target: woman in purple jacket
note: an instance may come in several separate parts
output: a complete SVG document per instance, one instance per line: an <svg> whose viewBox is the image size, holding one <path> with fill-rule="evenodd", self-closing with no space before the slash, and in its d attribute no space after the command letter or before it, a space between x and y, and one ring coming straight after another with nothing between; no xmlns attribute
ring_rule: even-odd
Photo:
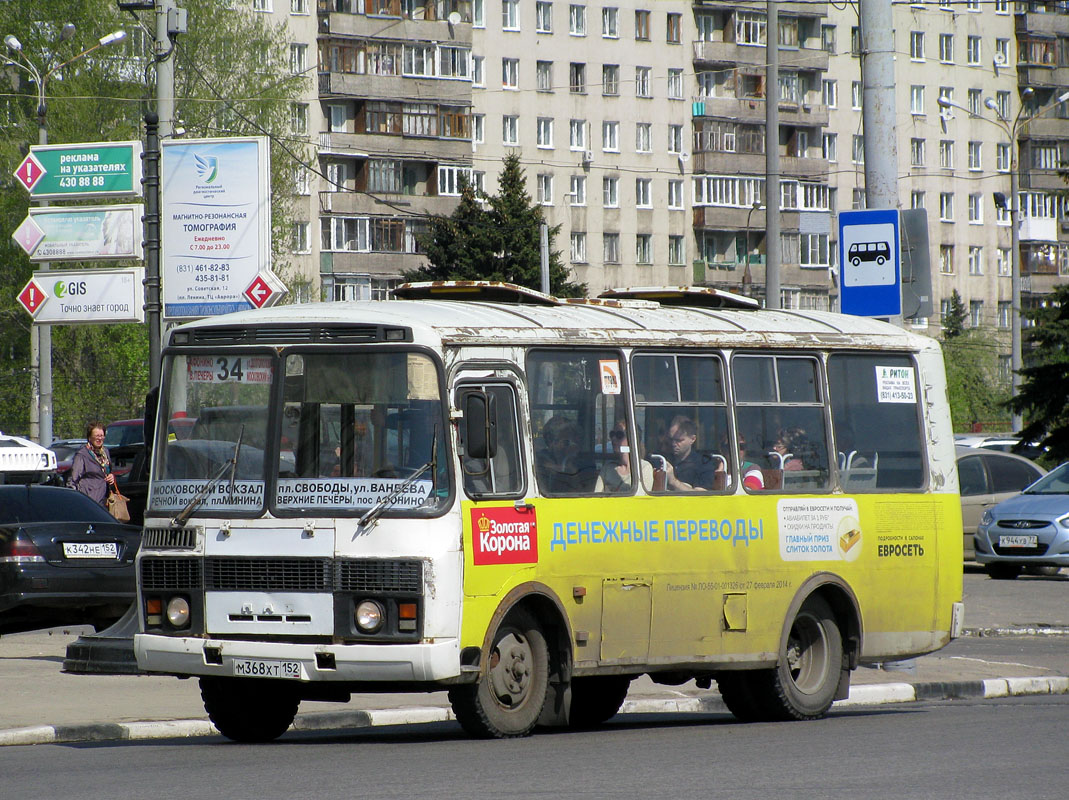
<svg viewBox="0 0 1069 800"><path fill-rule="evenodd" d="M110 488L115 489L115 478L112 473L110 455L104 446L105 428L101 423L95 421L88 423L86 435L87 444L75 453L68 481L68 485L99 503L102 507L106 507L106 499Z"/></svg>

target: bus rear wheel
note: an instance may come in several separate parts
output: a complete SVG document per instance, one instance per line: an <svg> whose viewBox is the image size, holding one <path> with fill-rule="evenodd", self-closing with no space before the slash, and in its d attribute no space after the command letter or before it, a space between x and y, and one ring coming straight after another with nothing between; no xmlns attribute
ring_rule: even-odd
<svg viewBox="0 0 1069 800"><path fill-rule="evenodd" d="M201 697L210 719L221 734L234 741L246 743L261 743L275 740L287 730L295 718L300 700L291 687L279 681L231 678L201 677L200 682Z"/></svg>
<svg viewBox="0 0 1069 800"><path fill-rule="evenodd" d="M569 715L569 725L574 728L590 728L600 725L610 719L618 712L626 697L631 681L630 676L574 677L571 682L571 703Z"/></svg>
<svg viewBox="0 0 1069 800"><path fill-rule="evenodd" d="M827 713L836 695L843 665L843 646L840 630L830 606L820 597L812 596L805 601L796 616L780 653L777 666L768 672L769 679L764 699L772 718L805 720L821 718Z"/></svg>
<svg viewBox="0 0 1069 800"><path fill-rule="evenodd" d="M482 738L512 738L529 735L538 720L547 696L549 668L548 646L539 625L529 613L521 609L510 612L495 632L484 672L476 684L453 687L448 694L456 719L470 735Z"/></svg>

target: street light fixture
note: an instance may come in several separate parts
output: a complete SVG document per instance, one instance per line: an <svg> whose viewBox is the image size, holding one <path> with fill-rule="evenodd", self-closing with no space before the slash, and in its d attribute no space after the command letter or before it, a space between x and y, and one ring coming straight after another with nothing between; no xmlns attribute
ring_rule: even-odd
<svg viewBox="0 0 1069 800"><path fill-rule="evenodd" d="M1069 90L1046 106L1025 117L1026 101L1035 94L1031 86L1021 91L1022 99L1021 107L1011 121L1007 116L1003 115L996 102L991 97L985 98L984 105L995 113L995 119L974 113L943 96L938 97L937 103L943 109L956 108L999 127L1010 140L1010 190L1009 207L1011 222L1011 377L1012 395L1017 396L1020 385L1020 371L1023 367L1021 324L1021 289L1019 209L1018 139L1024 127L1032 120L1055 108L1069 98ZM1019 432L1022 427L1022 416L1014 411L1011 424L1013 432Z"/></svg>
<svg viewBox="0 0 1069 800"><path fill-rule="evenodd" d="M31 417L31 425L35 420L38 426L37 437L39 442L46 447L53 439L52 412L52 350L50 325L32 327L31 340L31 372L34 383L34 402ZM3 41L9 51L17 57L7 55L2 58L3 65L17 68L28 74L36 87L39 145L47 145L48 139L46 120L47 111L46 94L49 79L60 69L102 47L117 43L125 39L126 31L118 30L100 38L96 44L66 60L47 68L43 71L27 57L19 39L12 34L5 35ZM58 42L64 42L72 38L77 28L71 23L65 23L61 29ZM44 261L40 265L42 271L48 271L50 264ZM40 201L41 207L47 206L47 201Z"/></svg>
<svg viewBox="0 0 1069 800"><path fill-rule="evenodd" d="M752 278L750 266L750 222L752 213L757 210L761 209L762 205L760 200L754 200L747 214L745 232L745 266L742 280L743 290L743 294L749 294L752 286Z"/></svg>

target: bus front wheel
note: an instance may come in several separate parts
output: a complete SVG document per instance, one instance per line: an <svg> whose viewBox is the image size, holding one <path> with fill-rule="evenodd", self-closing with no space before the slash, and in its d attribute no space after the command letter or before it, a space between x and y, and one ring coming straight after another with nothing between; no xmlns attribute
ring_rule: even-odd
<svg viewBox="0 0 1069 800"><path fill-rule="evenodd" d="M482 738L514 738L528 735L538 720L547 696L549 668L548 646L539 625L528 612L521 609L510 612L495 632L485 670L476 684L453 687L448 694L456 719L470 735Z"/></svg>
<svg viewBox="0 0 1069 800"><path fill-rule="evenodd" d="M236 742L257 743L273 741L283 734L293 722L299 706L299 698L290 686L280 681L232 678L201 677L200 682L201 694L205 709L216 728L226 737Z"/></svg>

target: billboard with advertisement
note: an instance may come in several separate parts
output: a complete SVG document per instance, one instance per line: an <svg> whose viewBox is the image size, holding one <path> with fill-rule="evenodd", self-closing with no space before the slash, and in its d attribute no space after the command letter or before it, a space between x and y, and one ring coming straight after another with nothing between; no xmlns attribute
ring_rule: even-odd
<svg viewBox="0 0 1069 800"><path fill-rule="evenodd" d="M230 138L165 141L162 146L161 198L163 310L166 319L189 319L249 309L253 306L244 294L257 275L270 269L270 223L269 149L267 137Z"/></svg>

